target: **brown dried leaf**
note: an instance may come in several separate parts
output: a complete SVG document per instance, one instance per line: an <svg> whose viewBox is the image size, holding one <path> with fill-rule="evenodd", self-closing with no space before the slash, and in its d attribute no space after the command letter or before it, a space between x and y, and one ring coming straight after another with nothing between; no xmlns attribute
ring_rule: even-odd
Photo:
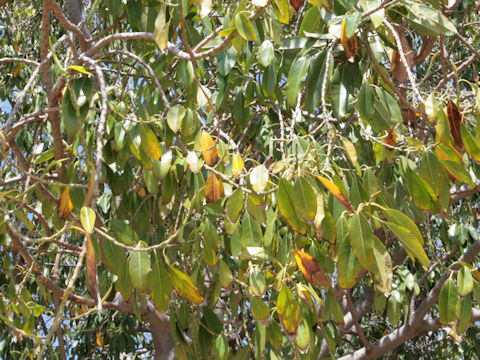
<svg viewBox="0 0 480 360"><path fill-rule="evenodd" d="M69 188L70 187L66 187L61 194L57 208L57 214L59 218L63 220L67 219L71 212L73 211L74 207L70 197Z"/></svg>
<svg viewBox="0 0 480 360"><path fill-rule="evenodd" d="M222 181L217 178L215 174L211 172L206 182L205 188L206 202L209 203L214 203L220 199L224 194L224 190Z"/></svg>
<svg viewBox="0 0 480 360"><path fill-rule="evenodd" d="M456 148L460 151L464 152L464 147L460 131L460 125L462 121L462 116L456 104L450 99L447 105L447 115L449 123L451 134L454 140L454 144Z"/></svg>
<svg viewBox="0 0 480 360"><path fill-rule="evenodd" d="M303 5L304 1L305 0L290 0L290 3L293 8L294 8L297 13L298 13L299 10L302 5Z"/></svg>
<svg viewBox="0 0 480 360"><path fill-rule="evenodd" d="M97 273L97 265L95 251L92 241L89 237L87 240L87 242L86 265L88 280L89 289L92 297L98 301L101 301L99 294L98 282ZM96 304L99 305L101 304Z"/></svg>
<svg viewBox="0 0 480 360"><path fill-rule="evenodd" d="M385 139L385 144L394 147L396 146L396 135L394 131L394 127L392 126L389 130L389 131L386 138ZM393 150L393 149L389 147L386 148L391 151Z"/></svg>
<svg viewBox="0 0 480 360"><path fill-rule="evenodd" d="M319 264L315 258L307 253L297 250L294 255L297 265L308 282L314 285L316 284L324 286L331 286L331 282L323 271L320 267Z"/></svg>

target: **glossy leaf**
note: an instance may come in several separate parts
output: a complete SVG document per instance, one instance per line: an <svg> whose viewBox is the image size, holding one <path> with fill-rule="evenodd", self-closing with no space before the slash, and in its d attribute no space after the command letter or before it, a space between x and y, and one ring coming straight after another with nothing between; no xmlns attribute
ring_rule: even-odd
<svg viewBox="0 0 480 360"><path fill-rule="evenodd" d="M131 251L129 259L129 271L130 277L134 287L140 292L146 292L149 286L151 266L149 253L144 251ZM136 248L140 249L147 246L144 242L139 242Z"/></svg>
<svg viewBox="0 0 480 360"><path fill-rule="evenodd" d="M224 189L222 181L217 178L215 174L212 171L207 179L205 187L205 192L206 200L208 204L214 203L220 199L224 194Z"/></svg>
<svg viewBox="0 0 480 360"><path fill-rule="evenodd" d="M287 102L291 107L295 107L297 103L297 99L300 93L301 93L300 89L301 83L307 74L310 63L309 58L305 57L299 57L294 63L290 69L288 74L287 81Z"/></svg>
<svg viewBox="0 0 480 360"><path fill-rule="evenodd" d="M159 160L162 154L161 146L155 134L149 127L145 126L141 126L140 129L141 142L141 146L143 150L148 157L152 159Z"/></svg>
<svg viewBox="0 0 480 360"><path fill-rule="evenodd" d="M465 297L471 293L473 289L473 277L470 270L464 266L462 266L457 275L457 282L458 292L459 296L464 297Z"/></svg>
<svg viewBox="0 0 480 360"><path fill-rule="evenodd" d="M242 171L244 167L244 162L241 156L237 154L235 154L232 158L232 172L235 177L238 177Z"/></svg>
<svg viewBox="0 0 480 360"><path fill-rule="evenodd" d="M354 253L362 267L369 269L374 259L374 255L373 251L374 245L374 236L369 223L363 213L353 215L348 224L350 243Z"/></svg>
<svg viewBox="0 0 480 360"><path fill-rule="evenodd" d="M213 139L208 133L204 132L202 132L201 139L201 146L202 156L206 164L210 166L214 166L217 162L218 158L218 152L217 148Z"/></svg>
<svg viewBox="0 0 480 360"><path fill-rule="evenodd" d="M342 288L352 288L355 284L358 276L362 268L356 257L350 244L349 239L345 238L340 244L337 257L338 257L337 263L338 269L339 283Z"/></svg>
<svg viewBox="0 0 480 360"><path fill-rule="evenodd" d="M287 334L295 334L300 320L300 307L296 301L291 291L288 287L284 285L280 291L277 301L277 311L281 320L283 327Z"/></svg>
<svg viewBox="0 0 480 360"><path fill-rule="evenodd" d="M168 308L172 286L171 281L166 268L157 257L154 263L152 269L150 280L151 287L152 291L152 300L157 310L161 312L165 312Z"/></svg>
<svg viewBox="0 0 480 360"><path fill-rule="evenodd" d="M331 193L350 213L354 212L350 204L350 203L346 197L342 192L338 186L328 179L324 177L320 176L316 176L316 177Z"/></svg>
<svg viewBox="0 0 480 360"><path fill-rule="evenodd" d="M236 14L235 19L235 25L240 36L246 40L255 41L257 40L257 36L254 28L248 17L249 12L243 11L241 11Z"/></svg>
<svg viewBox="0 0 480 360"><path fill-rule="evenodd" d="M370 268L372 274L378 290L380 290L383 294L387 295L391 292L392 288L392 280L393 276L392 265L392 261L390 255L385 247L381 241L376 237L374 237L374 246L373 250L374 256L374 260Z"/></svg>
<svg viewBox="0 0 480 360"><path fill-rule="evenodd" d="M186 114L185 109L182 105L178 104L170 108L170 109L167 114L167 122L171 130L175 133L177 133L180 129L182 125L182 122Z"/></svg>
<svg viewBox="0 0 480 360"><path fill-rule="evenodd" d="M73 211L74 207L70 197L70 189L67 185L67 187L65 187L61 194L57 207L57 214L59 218L63 220L67 219L71 212Z"/></svg>
<svg viewBox="0 0 480 360"><path fill-rule="evenodd" d="M317 205L315 192L309 183L304 176L296 178L293 188L293 204L295 209L300 217L302 217L306 221L313 221L315 217L317 209Z"/></svg>
<svg viewBox="0 0 480 360"><path fill-rule="evenodd" d="M243 208L244 202L244 195L242 190L240 189L236 189L228 199L225 204L225 209L227 217L232 223L235 223L238 219Z"/></svg>
<svg viewBox="0 0 480 360"><path fill-rule="evenodd" d="M199 291L192 281L189 276L177 269L170 265L168 265L168 271L172 284L176 291L179 296L186 299L194 304L198 305L202 303L204 298Z"/></svg>
<svg viewBox="0 0 480 360"><path fill-rule="evenodd" d="M452 278L448 278L443 285L441 289L438 301L438 306L440 317L440 322L445 325L446 325L454 321L456 316L456 307L458 298L457 297L458 295L456 286Z"/></svg>
<svg viewBox="0 0 480 360"><path fill-rule="evenodd" d="M269 179L268 171L264 165L258 165L258 166L254 168L250 174L250 183L252 187L253 190L258 193L264 191L268 183Z"/></svg>
<svg viewBox="0 0 480 360"><path fill-rule="evenodd" d="M292 228L294 230L303 235L305 235L307 231L306 222L300 217L299 217L295 208L293 198L294 196L293 187L290 183L283 179L281 179L278 185L279 186L278 193L278 201L280 213L284 216L288 223Z"/></svg>
<svg viewBox="0 0 480 360"><path fill-rule="evenodd" d="M320 267L319 263L314 257L307 253L297 250L295 252L295 258L297 265L308 282L314 285L331 286L331 282Z"/></svg>

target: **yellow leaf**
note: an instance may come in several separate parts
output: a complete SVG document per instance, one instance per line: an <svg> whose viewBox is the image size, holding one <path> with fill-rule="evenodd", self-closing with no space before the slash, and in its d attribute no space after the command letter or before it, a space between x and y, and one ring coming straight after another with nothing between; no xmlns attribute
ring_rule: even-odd
<svg viewBox="0 0 480 360"><path fill-rule="evenodd" d="M201 141L201 146L202 156L207 165L211 166L215 166L217 162L218 158L218 152L215 143L213 139L208 133L204 132L202 132Z"/></svg>
<svg viewBox="0 0 480 360"><path fill-rule="evenodd" d="M314 257L307 253L297 250L294 255L297 265L308 282L314 285L316 284L324 286L330 286L331 282L320 267L318 262Z"/></svg>
<svg viewBox="0 0 480 360"><path fill-rule="evenodd" d="M354 212L348 200L337 185L332 182L326 178L316 175L315 175L320 182L329 190L336 199L340 201L341 204L345 206L345 207L350 213L354 213Z"/></svg>
<svg viewBox="0 0 480 360"><path fill-rule="evenodd" d="M207 203L214 203L220 199L224 194L224 192L223 183L218 179L214 173L210 173L210 174L206 182L205 190L205 194Z"/></svg>
<svg viewBox="0 0 480 360"><path fill-rule="evenodd" d="M60 219L65 220L70 214L74 208L73 204L71 200L69 191L69 187L66 187L61 194L57 208L57 214Z"/></svg>
<svg viewBox="0 0 480 360"><path fill-rule="evenodd" d="M20 63L16 65L13 71L13 76L16 77L18 76L23 66L23 65L24 64Z"/></svg>
<svg viewBox="0 0 480 360"><path fill-rule="evenodd" d="M168 265L170 271L169 274L172 281L172 284L179 296L186 299L191 302L198 305L202 303L204 298L200 293L197 287L193 283L189 276L177 269L170 265Z"/></svg>
<svg viewBox="0 0 480 360"><path fill-rule="evenodd" d="M98 347L103 347L104 343L104 341L101 331L98 331L96 334L96 343Z"/></svg>
<svg viewBox="0 0 480 360"><path fill-rule="evenodd" d="M241 156L237 154L233 156L232 163L232 172L235 177L238 177L242 171L244 167L244 162Z"/></svg>
<svg viewBox="0 0 480 360"><path fill-rule="evenodd" d="M84 74L86 75L93 76L93 74L89 72L82 66L74 65L72 65L68 67L68 69L72 69L79 72Z"/></svg>
<svg viewBox="0 0 480 360"><path fill-rule="evenodd" d="M141 145L143 150L147 156L158 161L161 157L162 153L161 146L154 132L149 128L143 125L140 129L141 141Z"/></svg>
<svg viewBox="0 0 480 360"><path fill-rule="evenodd" d="M350 38L349 39L346 35L346 20L345 18L342 22L341 31L341 42L344 48L345 56L346 54L347 58L350 62L354 62L355 55L358 50L359 46L358 36L355 34Z"/></svg>
<svg viewBox="0 0 480 360"><path fill-rule="evenodd" d="M277 310L281 321L285 330L289 334L295 334L300 320L300 307L296 301L294 297L292 292L284 285L281 290L277 300Z"/></svg>

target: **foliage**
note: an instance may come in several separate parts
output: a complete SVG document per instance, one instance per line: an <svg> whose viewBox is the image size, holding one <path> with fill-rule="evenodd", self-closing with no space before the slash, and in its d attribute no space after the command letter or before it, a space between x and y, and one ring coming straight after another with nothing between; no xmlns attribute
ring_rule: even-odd
<svg viewBox="0 0 480 360"><path fill-rule="evenodd" d="M480 320L479 224L480 156L480 87L476 69L480 45L475 30L479 20L475 1L349 0L156 1L138 0L6 1L1 2L0 75L1 122L0 263L0 357L7 358L79 357L86 358L119 357L125 353L167 358L174 352L179 359L330 358L426 357L473 358L480 350L478 329L469 325Z"/></svg>

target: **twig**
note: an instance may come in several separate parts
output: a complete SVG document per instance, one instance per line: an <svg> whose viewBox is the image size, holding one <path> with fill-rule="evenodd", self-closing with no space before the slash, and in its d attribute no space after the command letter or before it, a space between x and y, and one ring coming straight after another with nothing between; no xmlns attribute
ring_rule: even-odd
<svg viewBox="0 0 480 360"><path fill-rule="evenodd" d="M353 321L359 337L363 345L364 345L368 352L370 348L370 345L363 332L357 318L353 304L350 292L351 291L347 290L346 289L345 294L347 301L348 306L352 317L352 321Z"/></svg>

